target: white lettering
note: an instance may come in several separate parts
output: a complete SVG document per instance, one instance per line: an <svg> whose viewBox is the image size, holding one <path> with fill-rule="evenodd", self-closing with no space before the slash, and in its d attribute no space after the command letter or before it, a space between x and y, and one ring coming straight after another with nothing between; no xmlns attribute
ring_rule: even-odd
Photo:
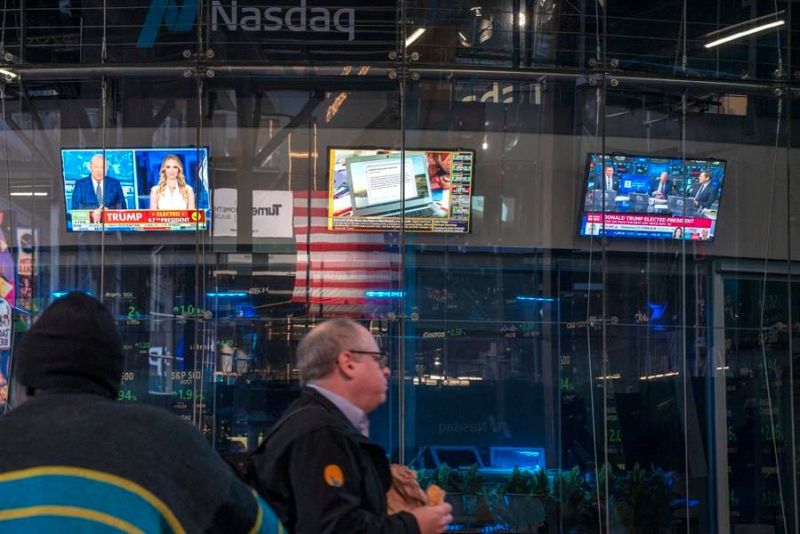
<svg viewBox="0 0 800 534"><path fill-rule="evenodd" d="M500 102L499 85L496 81L492 85L492 90L488 91L481 97L480 102L484 102L488 101L495 102Z"/></svg>
<svg viewBox="0 0 800 534"><path fill-rule="evenodd" d="M139 212L117 212L109 211L105 214L108 222L138 222L142 220L143 214Z"/></svg>
<svg viewBox="0 0 800 534"><path fill-rule="evenodd" d="M261 13L256 7L242 7L242 15L239 21L239 25L243 31L257 31L261 30Z"/></svg>
<svg viewBox="0 0 800 534"><path fill-rule="evenodd" d="M443 331L439 331L441 332L424 332L422 337L425 338L444 338L445 336L445 332Z"/></svg>
<svg viewBox="0 0 800 534"><path fill-rule="evenodd" d="M280 16L282 10L278 7L271 7L264 10L264 17L268 24L265 24L263 28L265 32L266 31L279 31L282 26L282 20Z"/></svg>
<svg viewBox="0 0 800 534"><path fill-rule="evenodd" d="M219 1L212 1L212 31L218 31L218 15L223 21L223 22L229 31L233 31L236 29L237 21L237 0L231 0L231 8L230 17L226 16L226 13L223 7Z"/></svg>
<svg viewBox="0 0 800 534"><path fill-rule="evenodd" d="M305 31L307 10L306 7L306 0L300 0L300 6L287 10L285 17L285 25L289 31L298 32ZM295 13L299 13L300 17L299 23L295 26L292 22Z"/></svg>
<svg viewBox="0 0 800 534"><path fill-rule="evenodd" d="M293 32L336 32L348 35L348 42L355 39L355 8L342 8L338 9L322 7L307 7L307 0L300 0L299 6L289 8L285 10L281 7L265 7L262 12L258 7L248 6L239 8L238 0L230 0L230 11L223 4L223 0L211 0L211 28L213 32L222 29L230 31L244 31L248 32L261 31L280 31L287 30ZM261 19L263 14L263 23Z"/></svg>
<svg viewBox="0 0 800 534"><path fill-rule="evenodd" d="M354 23L355 11L351 8L344 8L337 10L334 14L333 22L336 28L339 32L348 34L348 41L352 41L354 38L354 30L355 32ZM343 15L347 15L346 24L343 24L341 19Z"/></svg>
<svg viewBox="0 0 800 534"><path fill-rule="evenodd" d="M330 25L330 14L328 10L323 8L311 8L311 14L319 14L315 16L312 16L309 21L309 27L312 32L324 32L329 31Z"/></svg>

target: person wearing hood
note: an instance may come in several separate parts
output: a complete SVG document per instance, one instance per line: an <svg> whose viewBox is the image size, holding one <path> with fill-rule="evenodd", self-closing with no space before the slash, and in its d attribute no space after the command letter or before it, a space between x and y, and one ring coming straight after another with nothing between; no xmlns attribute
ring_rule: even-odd
<svg viewBox="0 0 800 534"><path fill-rule="evenodd" d="M0 419L0 531L59 532L104 532L113 529L129 532L254 532L275 533L283 530L270 508L234 475L194 427L160 408L116 402L123 368L122 343L111 314L98 300L77 291L55 301L17 344L11 372L11 401L13 409Z"/></svg>

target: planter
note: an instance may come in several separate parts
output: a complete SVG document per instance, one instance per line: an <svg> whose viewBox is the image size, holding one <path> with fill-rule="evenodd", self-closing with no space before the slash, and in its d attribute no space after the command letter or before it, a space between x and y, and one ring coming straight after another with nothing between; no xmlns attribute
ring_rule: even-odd
<svg viewBox="0 0 800 534"><path fill-rule="evenodd" d="M475 527L489 524L497 522L493 512L491 498L485 495L448 493L445 499L453 508L452 513L454 522L469 527Z"/></svg>
<svg viewBox="0 0 800 534"><path fill-rule="evenodd" d="M498 498L495 505L494 514L497 523L506 524L511 531L520 531L535 532L537 526L546 521L546 511L543 503L540 497L532 495L514 494L507 494Z"/></svg>

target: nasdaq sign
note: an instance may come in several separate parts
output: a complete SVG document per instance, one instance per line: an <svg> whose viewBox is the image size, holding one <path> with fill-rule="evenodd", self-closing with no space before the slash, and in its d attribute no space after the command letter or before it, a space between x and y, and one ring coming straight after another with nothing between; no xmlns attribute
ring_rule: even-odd
<svg viewBox="0 0 800 534"><path fill-rule="evenodd" d="M307 0L300 0L299 6L293 7L278 6L266 7L242 6L235 0L224 2L220 0L211 0L211 31L225 30L239 32L311 32L336 33L348 36L346 41L353 41L355 37L355 10L351 8L334 8L307 6ZM137 42L138 48L149 48L154 46L162 26L172 33L185 33L192 29L196 20L198 7L197 0L183 0L182 4L178 6L178 0L152 0Z"/></svg>
<svg viewBox="0 0 800 534"><path fill-rule="evenodd" d="M149 48L154 45L162 25L166 26L168 31L178 33L188 32L193 28L196 18L198 5L196 0L183 0L182 5L178 7L177 0L152 0L149 8L137 42L137 48Z"/></svg>

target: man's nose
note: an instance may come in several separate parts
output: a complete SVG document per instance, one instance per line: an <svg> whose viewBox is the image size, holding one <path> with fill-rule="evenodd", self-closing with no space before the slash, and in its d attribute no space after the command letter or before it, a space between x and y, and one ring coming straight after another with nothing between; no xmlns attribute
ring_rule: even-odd
<svg viewBox="0 0 800 534"><path fill-rule="evenodd" d="M390 376L391 372L391 371L388 365L382 368L382 369L385 376L387 378Z"/></svg>

